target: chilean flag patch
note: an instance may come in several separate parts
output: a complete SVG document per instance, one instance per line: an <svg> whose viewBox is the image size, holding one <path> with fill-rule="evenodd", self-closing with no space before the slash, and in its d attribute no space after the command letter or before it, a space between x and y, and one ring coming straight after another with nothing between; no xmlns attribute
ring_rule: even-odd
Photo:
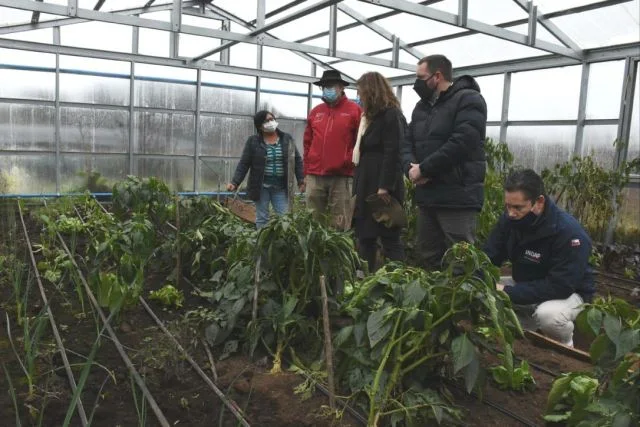
<svg viewBox="0 0 640 427"><path fill-rule="evenodd" d="M571 247L579 247L581 244L580 240L578 239L572 239L571 242Z"/></svg>

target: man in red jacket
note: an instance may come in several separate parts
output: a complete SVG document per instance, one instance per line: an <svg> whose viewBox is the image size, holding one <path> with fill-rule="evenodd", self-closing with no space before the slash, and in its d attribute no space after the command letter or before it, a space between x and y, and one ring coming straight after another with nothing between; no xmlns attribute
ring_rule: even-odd
<svg viewBox="0 0 640 427"><path fill-rule="evenodd" d="M344 89L349 83L343 80L340 73L334 70L326 70L316 85L322 87L324 102L313 109L309 115L304 135L304 153L303 157L307 200L307 206L312 209L317 219L321 219L328 215L331 225L338 229L345 230L351 228L351 215L350 202L352 194L352 183L353 169L352 156L362 111L358 104L348 99L344 93Z"/></svg>

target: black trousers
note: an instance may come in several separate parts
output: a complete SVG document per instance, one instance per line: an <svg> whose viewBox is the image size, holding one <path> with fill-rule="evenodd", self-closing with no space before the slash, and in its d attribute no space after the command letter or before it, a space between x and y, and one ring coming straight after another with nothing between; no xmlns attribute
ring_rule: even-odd
<svg viewBox="0 0 640 427"><path fill-rule="evenodd" d="M474 209L453 209L420 207L418 213L417 236L416 246L422 267L428 270L437 270L441 268L442 259L446 251L456 243L464 241L473 244L475 240L478 211Z"/></svg>
<svg viewBox="0 0 640 427"><path fill-rule="evenodd" d="M383 252L385 257L393 261L405 261L405 255L404 246L400 238L400 232L397 233L389 234L379 237L382 244ZM377 238L359 238L359 255L367 262L371 273L375 272L380 266L376 265L378 244L377 246Z"/></svg>

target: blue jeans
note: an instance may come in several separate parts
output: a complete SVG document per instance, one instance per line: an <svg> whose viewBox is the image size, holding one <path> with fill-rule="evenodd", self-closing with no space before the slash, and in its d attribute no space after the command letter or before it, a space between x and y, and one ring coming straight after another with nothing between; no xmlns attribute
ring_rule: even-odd
<svg viewBox="0 0 640 427"><path fill-rule="evenodd" d="M264 228L269 219L269 204L271 203L272 206L277 215L284 215L288 210L288 203L287 190L283 188L283 189L271 187L263 187L261 191L259 200L255 202L256 208L256 225L258 229Z"/></svg>

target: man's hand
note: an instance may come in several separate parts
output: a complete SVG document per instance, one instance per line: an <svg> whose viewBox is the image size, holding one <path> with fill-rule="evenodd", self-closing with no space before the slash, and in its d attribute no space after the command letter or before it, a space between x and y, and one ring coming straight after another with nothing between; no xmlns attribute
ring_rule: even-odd
<svg viewBox="0 0 640 427"><path fill-rule="evenodd" d="M496 285L496 289L499 291L503 291L504 289L504 285L500 283L497 283Z"/></svg>
<svg viewBox="0 0 640 427"><path fill-rule="evenodd" d="M391 201L391 197L389 194L388 190L381 188L379 188L377 192L377 194L382 201L386 204L389 204Z"/></svg>
<svg viewBox="0 0 640 427"><path fill-rule="evenodd" d="M414 185L418 186L423 185L429 182L430 181L429 178L421 177L423 178L418 179L418 180L413 182L414 184Z"/></svg>
<svg viewBox="0 0 640 427"><path fill-rule="evenodd" d="M235 192L237 188L237 186L232 183L228 183L230 184L227 184L227 191L231 192Z"/></svg>
<svg viewBox="0 0 640 427"><path fill-rule="evenodd" d="M412 163L410 165L409 173L409 177L411 181L417 184L417 183L422 177L419 165L420 164Z"/></svg>

